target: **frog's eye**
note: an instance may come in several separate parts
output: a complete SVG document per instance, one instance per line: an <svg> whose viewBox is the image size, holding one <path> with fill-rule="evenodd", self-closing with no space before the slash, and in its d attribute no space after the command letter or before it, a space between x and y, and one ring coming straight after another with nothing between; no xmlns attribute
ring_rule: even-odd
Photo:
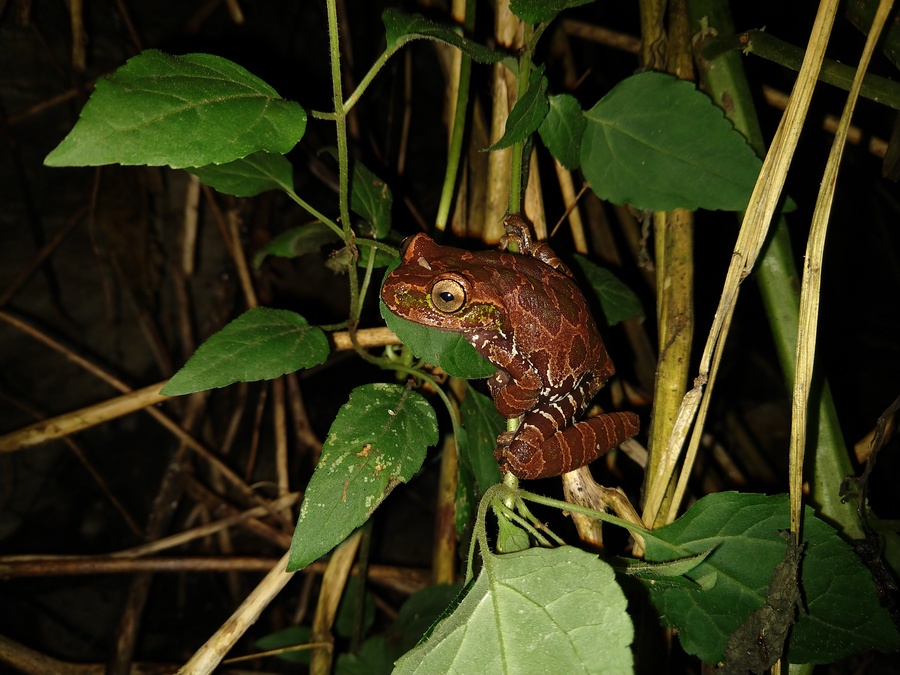
<svg viewBox="0 0 900 675"><path fill-rule="evenodd" d="M432 288L431 293L431 299L435 308L444 313L453 313L457 311L464 305L466 298L465 289L458 281L451 279L443 279L436 282Z"/></svg>

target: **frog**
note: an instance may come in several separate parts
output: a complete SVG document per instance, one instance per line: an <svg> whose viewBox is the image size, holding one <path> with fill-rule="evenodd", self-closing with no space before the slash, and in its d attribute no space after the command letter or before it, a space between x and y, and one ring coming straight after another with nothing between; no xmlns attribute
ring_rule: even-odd
<svg viewBox="0 0 900 675"><path fill-rule="evenodd" d="M423 232L404 241L400 264L387 275L380 294L389 311L414 323L459 334L497 369L487 382L495 407L505 419L521 418L517 430L500 433L494 453L501 470L523 480L555 477L589 464L639 432L639 418L634 412L608 412L578 421L597 393L616 372L587 302L572 273L547 243L534 240L527 222L520 214L510 214L504 219L504 232L497 250L472 251L440 244Z"/></svg>

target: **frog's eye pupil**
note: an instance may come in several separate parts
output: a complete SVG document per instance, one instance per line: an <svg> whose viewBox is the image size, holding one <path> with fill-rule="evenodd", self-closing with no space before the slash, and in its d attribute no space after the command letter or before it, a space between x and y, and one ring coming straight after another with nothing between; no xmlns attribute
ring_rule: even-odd
<svg viewBox="0 0 900 675"><path fill-rule="evenodd" d="M465 289L461 283L454 279L441 279L435 283L432 288L431 295L432 303L437 310L444 313L453 313L458 311L465 304L466 298Z"/></svg>

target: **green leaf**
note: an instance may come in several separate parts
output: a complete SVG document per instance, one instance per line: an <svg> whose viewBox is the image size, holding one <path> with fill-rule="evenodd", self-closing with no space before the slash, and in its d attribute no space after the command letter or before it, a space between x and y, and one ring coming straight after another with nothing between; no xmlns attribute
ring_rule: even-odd
<svg viewBox="0 0 900 675"><path fill-rule="evenodd" d="M488 151L499 150L523 141L539 128L549 110L549 104L546 93L547 85L547 80L543 75L544 69L542 65L530 74L528 89L515 104L508 117L503 136L495 143L487 148Z"/></svg>
<svg viewBox="0 0 900 675"><path fill-rule="evenodd" d="M167 396L181 395L226 386L238 381L249 382L276 378L284 374L323 363L331 350L324 332L317 327L310 326L303 317L290 311L259 307L249 310L207 339L162 389L160 393Z"/></svg>
<svg viewBox="0 0 900 675"><path fill-rule="evenodd" d="M460 595L463 588L462 584L455 583L429 586L418 591L409 597L402 605L393 624L388 632L388 636L392 643L398 645L399 651L398 656L414 647L445 611Z"/></svg>
<svg viewBox="0 0 900 675"><path fill-rule="evenodd" d="M390 230L391 224L392 193L387 185L372 172L360 162L356 161L353 166L353 170L350 199L350 208L356 213L366 219L372 228L374 238L379 239L385 237Z"/></svg>
<svg viewBox="0 0 900 675"><path fill-rule="evenodd" d="M492 375L496 368L476 352L474 348L459 333L440 330L414 323L392 313L382 301L380 301L381 314L387 325L403 343L409 346L417 357L425 359L429 363L440 367L451 376L472 379L484 378Z"/></svg>
<svg viewBox="0 0 900 675"><path fill-rule="evenodd" d="M316 222L287 230L276 237L256 252L253 259L253 267L259 267L268 255L291 258L298 257L307 253L319 252L322 246L329 243L340 241L340 237L332 230L322 223Z"/></svg>
<svg viewBox="0 0 900 675"><path fill-rule="evenodd" d="M496 550L501 553L511 553L526 550L531 547L531 542L528 533L516 524L509 520L501 514L496 513L498 530L496 537Z"/></svg>
<svg viewBox="0 0 900 675"><path fill-rule="evenodd" d="M504 59L507 55L494 51L463 37L451 27L442 25L418 15L406 13L394 8L389 8L382 15L382 20L385 27L385 36L387 45L386 52L392 53L401 48L404 44L417 39L429 39L445 43L457 48L475 61L481 63L495 63Z"/></svg>
<svg viewBox="0 0 900 675"><path fill-rule="evenodd" d="M480 493L484 493L489 487L499 482L502 478L497 461L493 455L497 437L506 427L506 420L499 414L492 399L468 386L465 397L460 404L460 414L464 437L459 445L461 460L471 466Z"/></svg>
<svg viewBox="0 0 900 675"><path fill-rule="evenodd" d="M554 157L566 168L572 170L577 169L580 165L580 151L583 136L587 121L576 98L568 94L549 96L549 110L538 130L542 140Z"/></svg>
<svg viewBox="0 0 900 675"><path fill-rule="evenodd" d="M393 669L393 650L384 636L374 636L363 643L358 654L348 653L342 653L337 656L335 667L335 675L390 675Z"/></svg>
<svg viewBox="0 0 900 675"><path fill-rule="evenodd" d="M357 623L358 595L363 584L362 577L352 576L345 587L345 591L340 601L334 623L334 628L337 634L346 638L350 638L354 635ZM363 634L367 633L374 623L376 610L374 596L364 588L364 599L362 605L363 614L361 627Z"/></svg>
<svg viewBox="0 0 900 675"><path fill-rule="evenodd" d="M632 204L637 208L663 211L675 208L745 210L761 166L761 160L713 102L690 83L662 73L646 72L623 80L585 114L587 122L581 149L581 167L592 189L600 197L617 204Z"/></svg>
<svg viewBox="0 0 900 675"><path fill-rule="evenodd" d="M456 489L454 521L458 537L462 538L470 524L474 510L473 506L476 502L476 495L475 491L476 481L472 468L466 462L460 462L458 468L458 477Z"/></svg>
<svg viewBox="0 0 900 675"><path fill-rule="evenodd" d="M198 167L188 167L187 171L195 175L204 183L223 193L241 197L250 197L272 189L280 189L286 192L293 192L293 167L284 156L265 152L259 152L224 164L214 164Z"/></svg>
<svg viewBox="0 0 900 675"><path fill-rule="evenodd" d="M666 622L677 627L684 649L709 663L721 662L729 635L764 603L767 586L774 570L785 554L786 542L777 532L789 528L788 495L770 496L729 492L709 495L697 501L683 517L645 538L647 560L660 561L678 558L716 548L690 575L695 579L715 577L715 584L703 591L663 587L649 596ZM791 663L827 663L865 649L896 650L900 645L900 637L878 599L870 573L836 531L806 508L804 524L805 550L801 563L801 583L808 614L800 614L789 638L788 658Z"/></svg>
<svg viewBox="0 0 900 675"><path fill-rule="evenodd" d="M124 165L167 165L174 168L199 167L211 164L224 164L260 151L284 155L303 137L307 115L297 103L285 101L267 84L233 62L208 54L171 56L155 50L147 50L134 57L108 77L100 79L73 130L44 160L47 166L92 166L117 163Z"/></svg>
<svg viewBox="0 0 900 675"><path fill-rule="evenodd" d="M408 481L421 467L428 447L438 443L437 420L434 410L422 396L400 385L377 383L357 387L351 393L349 401L340 409L326 439L320 459L307 488L292 542L288 571L300 569L327 553L364 522L398 483Z"/></svg>
<svg viewBox="0 0 900 675"><path fill-rule="evenodd" d="M645 318L643 307L636 294L610 271L595 264L586 257L579 255L575 255L574 260L585 276L600 303L601 308L609 325L614 325L622 321L635 317L641 320Z"/></svg>
<svg viewBox="0 0 900 675"><path fill-rule="evenodd" d="M255 646L262 651L268 651L309 644L311 637L311 627L295 625L283 629L262 637L255 642ZM310 650L305 648L279 654L277 658L293 663L310 664Z"/></svg>
<svg viewBox="0 0 900 675"><path fill-rule="evenodd" d="M594 0L510 0L510 11L524 21L530 23L536 23L554 20L557 14L567 8L581 6L589 3Z"/></svg>
<svg viewBox="0 0 900 675"><path fill-rule="evenodd" d="M486 554L481 572L454 612L437 624L429 639L397 661L395 675L411 673L502 673L539 674L554 673L615 674L632 672L633 659L630 647L634 632L626 608L627 603L610 566L593 555L570 547L552 549L533 549L502 555Z"/></svg>

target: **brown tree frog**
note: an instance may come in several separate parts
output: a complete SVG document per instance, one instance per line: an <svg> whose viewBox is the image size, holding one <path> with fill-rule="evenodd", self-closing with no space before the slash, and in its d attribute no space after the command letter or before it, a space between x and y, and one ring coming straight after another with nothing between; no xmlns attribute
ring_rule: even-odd
<svg viewBox="0 0 900 675"><path fill-rule="evenodd" d="M633 412L605 413L576 423L588 404L615 371L584 298L571 273L546 243L532 241L528 226L520 216L508 216L500 250L475 252L437 244L426 234L415 235L405 244L400 265L389 274L382 289L382 299L392 312L412 322L460 334L487 360L498 368L487 383L497 409L506 418L524 417L517 431L501 433L495 453L502 471L526 479L556 476L588 464L638 432L639 420ZM509 251L513 243L519 253Z"/></svg>

